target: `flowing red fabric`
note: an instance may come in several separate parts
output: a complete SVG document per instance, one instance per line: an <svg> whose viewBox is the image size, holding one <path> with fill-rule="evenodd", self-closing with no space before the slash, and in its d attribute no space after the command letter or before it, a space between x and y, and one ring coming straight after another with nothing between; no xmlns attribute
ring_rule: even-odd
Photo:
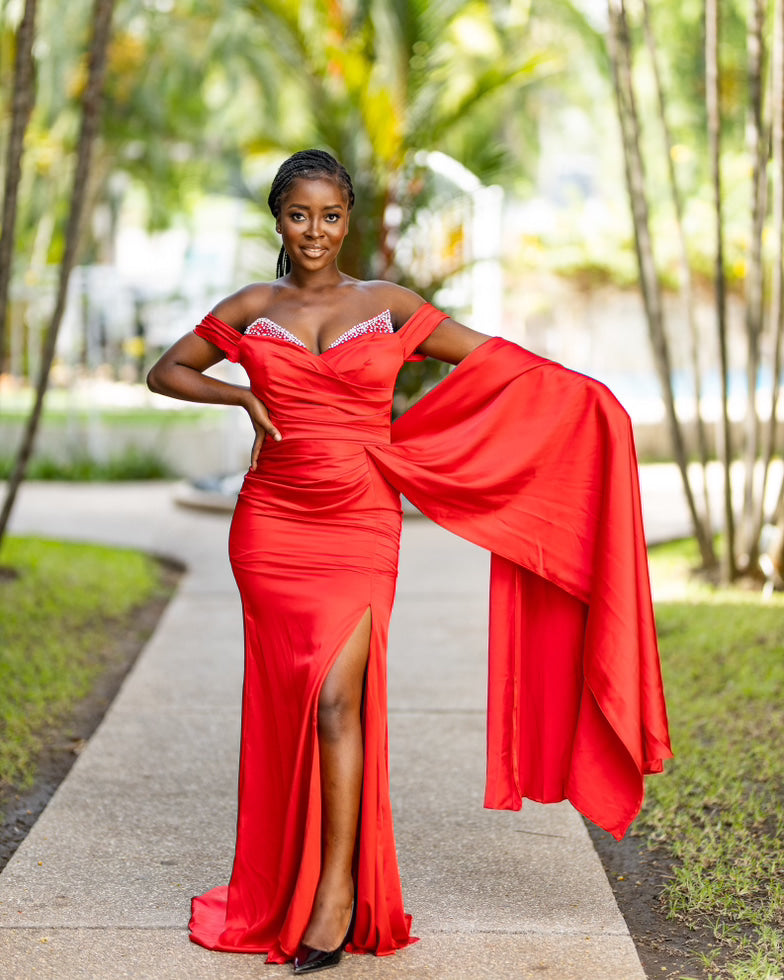
<svg viewBox="0 0 784 980"><path fill-rule="evenodd" d="M486 806L519 809L523 796L547 802L567 798L591 819L620 837L642 805L643 773L657 771L670 753L651 605L632 436L627 416L605 387L499 339L488 340L391 428L390 413L396 373L446 315L425 304L397 333L360 333L318 355L283 338L242 335L210 314L195 331L243 366L284 440L265 440L257 470L246 475L230 531L230 558L243 602L246 659L235 860L230 883L193 900L191 939L210 949L267 953L271 962L286 962L297 950L310 916L321 865L321 799L316 709L322 683L360 619L370 609L372 628L363 714L364 774L355 875L356 915L348 950L386 955L413 941L402 899L389 797L386 679L386 638L395 589L401 516L399 490L438 523L492 551Z"/></svg>
<svg viewBox="0 0 784 980"><path fill-rule="evenodd" d="M633 434L628 415L604 385L495 337L463 361L448 378L392 426L392 446L370 450L386 477L433 521L492 551L486 807L519 809L523 796L545 803L567 798L585 815L620 839L642 806L644 773L661 772L663 760L671 757L650 589Z"/></svg>

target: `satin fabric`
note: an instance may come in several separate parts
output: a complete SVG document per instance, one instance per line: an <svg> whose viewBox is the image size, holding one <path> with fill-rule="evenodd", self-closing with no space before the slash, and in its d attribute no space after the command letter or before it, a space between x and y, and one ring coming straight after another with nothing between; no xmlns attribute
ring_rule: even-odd
<svg viewBox="0 0 784 980"><path fill-rule="evenodd" d="M632 427L627 413L604 385L495 337L473 352L438 386L392 426L392 445L369 450L388 479L428 516L450 530L493 552L491 564L486 807L518 809L524 797L543 802L569 799L582 813L620 839L643 805L643 774L658 772L671 753L652 606Z"/></svg>
<svg viewBox="0 0 784 980"><path fill-rule="evenodd" d="M356 912L349 950L384 955L413 941L402 899L389 798L385 644L395 588L401 516L399 490L435 521L492 551L486 806L519 809L523 796L546 802L568 798L591 819L620 837L641 807L643 772L658 770L670 753L650 598L632 435L627 415L603 386L496 338L486 342L390 428L390 412L396 373L446 315L426 304L396 334L364 334L317 355L280 338L244 336L210 314L195 331L243 366L284 440L265 440L257 470L246 475L230 531L230 558L242 599L245 629L245 672L236 853L230 884L194 899L190 938L210 949L266 953L272 963L292 959L308 922L320 873L321 801L317 731L317 697L327 673L366 610L371 609L371 639L363 710L364 774L355 874Z"/></svg>

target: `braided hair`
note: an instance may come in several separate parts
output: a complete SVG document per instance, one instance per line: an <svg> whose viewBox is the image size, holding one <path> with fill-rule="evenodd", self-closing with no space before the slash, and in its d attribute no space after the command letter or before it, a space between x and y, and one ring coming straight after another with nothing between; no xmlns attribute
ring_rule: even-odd
<svg viewBox="0 0 784 980"><path fill-rule="evenodd" d="M327 152L316 149L309 149L295 153L281 164L272 183L268 199L268 205L276 220L280 219L282 198L293 182L299 179L317 179L323 177L334 179L345 193L348 201L348 211L352 209L355 199L351 177L343 165ZM283 246L281 248L277 263L276 277L280 278L291 270L291 261Z"/></svg>

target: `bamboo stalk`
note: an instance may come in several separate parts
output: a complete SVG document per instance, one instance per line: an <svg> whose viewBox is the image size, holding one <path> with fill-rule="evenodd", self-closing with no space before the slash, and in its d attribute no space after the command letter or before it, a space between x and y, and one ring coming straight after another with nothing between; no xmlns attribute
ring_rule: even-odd
<svg viewBox="0 0 784 980"><path fill-rule="evenodd" d="M747 127L747 151L752 162L750 242L746 273L746 302L745 317L747 348L747 401L745 431L744 474L744 491L742 515L742 545L752 564L757 561L758 536L755 532L755 475L760 446L760 426L756 400L756 391L761 358L761 339L764 329L765 314L763 294L764 274L762 242L767 203L767 162L769 141L763 114L766 0L752 0L747 35L748 56L749 108Z"/></svg>
<svg viewBox="0 0 784 980"><path fill-rule="evenodd" d="M724 234L721 169L721 123L719 93L719 62L718 51L719 33L718 0L705 0L706 103L708 119L709 146L716 222L715 293L716 301L716 319L720 360L722 405L720 449L724 480L723 493L725 546L722 553L722 573L725 581L734 580L736 573L735 546L735 526L731 483L732 443L729 415L729 364L728 360L726 282L724 268Z"/></svg>
<svg viewBox="0 0 784 980"><path fill-rule="evenodd" d="M702 410L702 375L699 352L699 338L695 308L693 282L684 225L684 208L673 157L674 143L668 121L666 103L648 0L643 0L642 8L645 38L651 64L667 163L669 184L673 204L679 248L679 273L681 293L687 317L689 340L689 358L693 379L695 402L695 434L702 475L703 507L701 518L713 554L710 499L707 472L709 454L706 428ZM715 554L712 555L711 568L716 564Z"/></svg>
<svg viewBox="0 0 784 980"><path fill-rule="evenodd" d="M670 351L665 330L661 291L652 247L643 163L640 147L640 130L631 72L631 46L624 0L608 0L610 25L609 40L618 114L623 144L626 181L630 199L638 264L643 298L656 369L662 391L671 442L703 563L709 565L713 557L712 542L707 537L698 513L694 496L689 480L685 446L682 429L675 410Z"/></svg>

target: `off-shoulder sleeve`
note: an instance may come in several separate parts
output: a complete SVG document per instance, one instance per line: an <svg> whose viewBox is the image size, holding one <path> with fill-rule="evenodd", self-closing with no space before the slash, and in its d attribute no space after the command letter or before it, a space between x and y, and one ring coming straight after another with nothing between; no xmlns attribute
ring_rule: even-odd
<svg viewBox="0 0 784 980"><path fill-rule="evenodd" d="M210 313L206 315L200 324L194 329L194 333L210 342L223 351L229 361L237 362L239 358L239 343L243 335L226 323Z"/></svg>
<svg viewBox="0 0 784 980"><path fill-rule="evenodd" d="M403 325L397 333L401 341L405 359L410 361L423 360L424 356L415 353L417 349L443 320L448 318L448 314L438 310L430 304L426 303L416 311L414 315Z"/></svg>

